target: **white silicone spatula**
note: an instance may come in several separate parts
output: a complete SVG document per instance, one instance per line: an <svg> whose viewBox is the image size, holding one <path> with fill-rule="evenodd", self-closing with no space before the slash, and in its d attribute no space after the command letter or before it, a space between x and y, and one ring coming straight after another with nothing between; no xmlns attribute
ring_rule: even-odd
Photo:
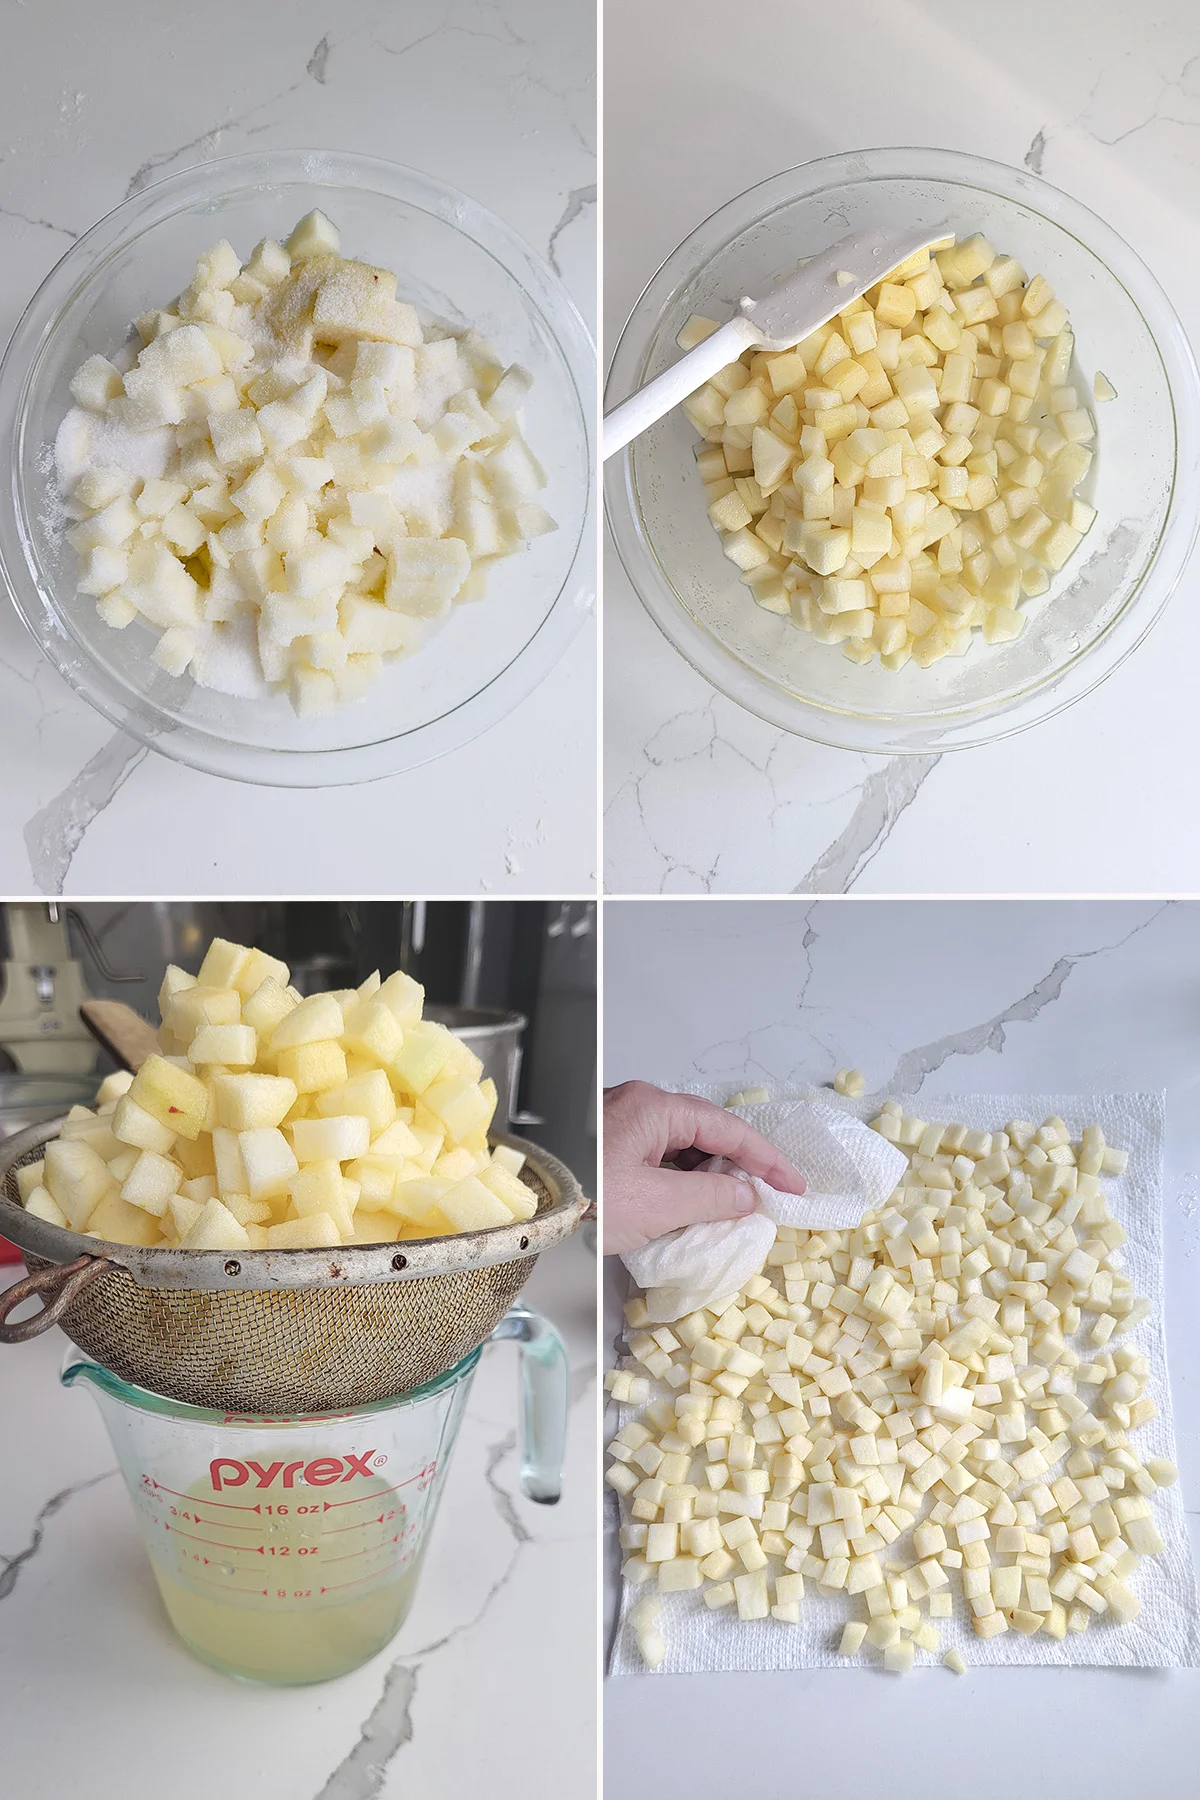
<svg viewBox="0 0 1200 1800"><path fill-rule="evenodd" d="M751 347L773 352L790 349L913 255L950 235L945 226L880 229L854 233L804 263L758 299L741 298L735 316L604 418L603 455L607 460Z"/></svg>

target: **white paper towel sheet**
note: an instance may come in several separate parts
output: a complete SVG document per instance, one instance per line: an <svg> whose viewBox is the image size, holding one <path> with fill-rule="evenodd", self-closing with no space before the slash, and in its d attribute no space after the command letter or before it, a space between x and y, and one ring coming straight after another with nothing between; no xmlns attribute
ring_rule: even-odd
<svg viewBox="0 0 1200 1800"><path fill-rule="evenodd" d="M657 1323L672 1322L737 1291L762 1268L780 1227L852 1229L867 1211L884 1205L907 1168L907 1156L844 1108L810 1097L729 1108L730 1112L766 1137L806 1177L807 1191L803 1196L780 1192L761 1179L750 1178L759 1200L759 1210L745 1218L692 1225L670 1233L622 1258L632 1277L646 1293L648 1311ZM722 1158L712 1164L719 1171L732 1167Z"/></svg>
<svg viewBox="0 0 1200 1800"><path fill-rule="evenodd" d="M1126 1228L1125 1265L1138 1293L1148 1295L1153 1309L1132 1336L1152 1364L1148 1392L1158 1408L1158 1417L1132 1435L1138 1455L1176 1459L1166 1356L1161 1221L1161 1186L1164 1098L1161 1094L1075 1096L1029 1095L922 1097L911 1108L927 1119L964 1122L982 1130L1000 1130L1009 1119L1061 1115L1076 1137L1084 1124L1099 1123L1109 1143L1129 1150L1126 1176L1104 1180L1110 1209ZM1143 1603L1139 1617L1125 1628L1099 1623L1058 1643L1041 1633L1029 1638L1012 1631L986 1642L975 1637L956 1581L954 1618L939 1622L942 1648L934 1654L917 1651L917 1666L939 1663L943 1651L957 1646L973 1664L1141 1667L1200 1666L1200 1599L1188 1545L1182 1492L1178 1484L1153 1496L1153 1516L1167 1547L1163 1555L1144 1559L1129 1582ZM662 1627L667 1644L664 1673L700 1670L796 1670L805 1668L882 1666L880 1657L842 1659L834 1652L845 1620L867 1616L860 1596L824 1596L809 1582L797 1626L769 1620L743 1624L729 1609L707 1610L700 1592L660 1595ZM625 1590L610 1660L611 1674L647 1673L624 1620L631 1603L654 1590L645 1586ZM837 1102L848 1112L865 1119L875 1115L879 1096L873 1100ZM731 1090L680 1083L678 1089L718 1100ZM637 1416L639 1408L609 1408L616 1425ZM757 1125L766 1108L748 1109ZM902 1555L908 1548L906 1533L895 1546Z"/></svg>

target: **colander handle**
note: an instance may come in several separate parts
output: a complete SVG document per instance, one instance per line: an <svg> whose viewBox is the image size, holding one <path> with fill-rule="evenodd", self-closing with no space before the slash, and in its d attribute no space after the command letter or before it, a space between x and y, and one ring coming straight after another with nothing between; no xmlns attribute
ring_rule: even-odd
<svg viewBox="0 0 1200 1800"><path fill-rule="evenodd" d="M521 1485L526 1497L543 1504L555 1504L561 1496L569 1395L569 1371L565 1348L556 1330L545 1318L520 1304L511 1308L492 1335L494 1340L513 1340L520 1346Z"/></svg>
<svg viewBox="0 0 1200 1800"><path fill-rule="evenodd" d="M20 1343L39 1336L59 1321L78 1293L93 1277L110 1266L105 1258L83 1255L70 1264L52 1266L27 1275L0 1294L0 1343ZM9 1315L34 1294L44 1298L42 1309L17 1324L6 1324Z"/></svg>

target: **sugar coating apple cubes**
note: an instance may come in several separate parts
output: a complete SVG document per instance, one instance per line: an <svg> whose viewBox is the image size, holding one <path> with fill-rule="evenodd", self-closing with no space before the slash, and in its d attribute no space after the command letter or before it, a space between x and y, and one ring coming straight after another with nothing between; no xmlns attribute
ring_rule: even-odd
<svg viewBox="0 0 1200 1800"><path fill-rule="evenodd" d="M385 594L387 606L417 617L436 617L446 610L462 586L471 568L471 557L465 541L452 537L438 539L416 537L401 540L393 546L387 557L387 583Z"/></svg>
<svg viewBox="0 0 1200 1800"><path fill-rule="evenodd" d="M160 636L152 658L160 670L248 699L277 690L302 718L321 716L365 694L386 659L412 654L455 604L484 598L486 567L555 527L536 497L547 478L521 438L517 411L530 382L525 370L505 368L474 331L451 336L398 297L395 274L366 261L342 258L336 227L318 211L299 222L285 244L264 238L243 267L225 239L199 257L190 283L171 306L149 308L136 322L142 346L128 370L97 354L80 366L55 447L60 484L76 521L66 533L80 560L78 584L113 630L141 624Z"/></svg>

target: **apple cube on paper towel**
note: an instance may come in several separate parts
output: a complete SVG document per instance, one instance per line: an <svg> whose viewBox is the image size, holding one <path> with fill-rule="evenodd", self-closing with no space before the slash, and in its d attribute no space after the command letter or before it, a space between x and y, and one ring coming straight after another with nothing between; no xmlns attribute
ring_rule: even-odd
<svg viewBox="0 0 1200 1800"><path fill-rule="evenodd" d="M1137 1451L1132 1434L1155 1419L1151 1361L1129 1337L1150 1310L1120 1262L1125 1230L1111 1214L1101 1178L1123 1175L1127 1158L1090 1125L1075 1139L1062 1119L1011 1120L1001 1133L929 1122L886 1100L871 1128L904 1153L896 1190L849 1231L782 1225L760 1268L733 1293L661 1326L642 1296L626 1305L628 1364L605 1378L615 1400L644 1409L616 1431L606 1480L627 1506L621 1534L626 1582L678 1593L702 1587L706 1607L735 1609L738 1620L801 1624L808 1580L827 1595L843 1592L869 1616L844 1624L838 1654L881 1653L885 1670L907 1673L919 1652L939 1653L941 1623L961 1615L979 1640L1042 1633L1051 1640L1131 1623L1142 1610L1134 1582L1140 1560L1168 1547L1152 1515L1154 1495L1177 1480L1171 1461ZM628 1622L645 1666L658 1669L668 1649L655 1596L632 1605ZM967 1662L954 1647L941 1660L959 1674Z"/></svg>
<svg viewBox="0 0 1200 1800"><path fill-rule="evenodd" d="M537 1213L537 1195L519 1178L524 1157L506 1145L491 1150L486 1139L498 1096L475 1054L443 1026L422 1019L424 989L404 972L371 977L357 989L301 996L291 987L288 966L256 950L214 939L196 976L170 966L161 986L159 1048L136 1073L106 1076L93 1109L74 1107L41 1161L17 1172L18 1193L26 1210L47 1222L114 1242L211 1250L312 1248L421 1238L527 1221Z"/></svg>

